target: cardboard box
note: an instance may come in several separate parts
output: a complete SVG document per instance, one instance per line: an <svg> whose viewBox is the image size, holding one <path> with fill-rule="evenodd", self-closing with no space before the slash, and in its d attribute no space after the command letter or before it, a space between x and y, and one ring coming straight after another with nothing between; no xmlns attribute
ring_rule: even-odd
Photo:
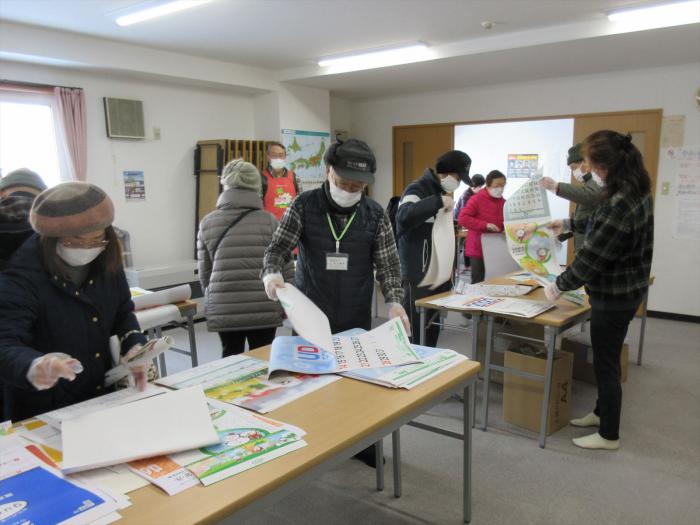
<svg viewBox="0 0 700 525"><path fill-rule="evenodd" d="M538 339L543 339L543 327L529 323L521 323L508 320L504 325L502 321L497 320L494 324L494 331L493 348L491 358L491 363L500 366L504 366L504 353L520 340L510 337L498 335L502 333L515 334L520 336ZM486 335L487 321L481 320L479 327L477 354L477 358L481 366L479 377L483 379L484 373L484 356L486 341ZM490 375L491 381L499 384L503 384L503 374L499 371L492 371ZM528 344L544 350L544 346L531 341L527 341Z"/></svg>
<svg viewBox="0 0 700 525"><path fill-rule="evenodd" d="M582 334L567 338L562 340L562 350L572 354L573 356L573 378L587 383L596 384L595 374L593 364L593 352L588 335L582 332ZM621 382L626 382L628 373L629 347L626 343L623 346L620 359L621 363Z"/></svg>
<svg viewBox="0 0 700 525"><path fill-rule="evenodd" d="M505 373L503 400L503 417L506 422L525 428L534 432L539 432L541 417L544 386L544 382ZM569 424L573 356L566 352L555 352L554 358L549 410L547 417L547 436ZM505 366L534 374L544 375L546 370L546 356L544 352L533 355L528 355L521 353L525 347L521 346L516 350L512 350L505 353Z"/></svg>

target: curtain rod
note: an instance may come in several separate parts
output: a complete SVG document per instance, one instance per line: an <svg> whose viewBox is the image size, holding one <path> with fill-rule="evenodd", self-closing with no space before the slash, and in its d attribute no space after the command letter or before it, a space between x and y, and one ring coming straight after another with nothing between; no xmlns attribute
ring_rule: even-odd
<svg viewBox="0 0 700 525"><path fill-rule="evenodd" d="M27 82L21 81L16 81L5 79L0 79L0 84L12 84L20 86L34 87L49 88L58 87L66 89L83 89L78 87L65 86L61 86L48 84Z"/></svg>

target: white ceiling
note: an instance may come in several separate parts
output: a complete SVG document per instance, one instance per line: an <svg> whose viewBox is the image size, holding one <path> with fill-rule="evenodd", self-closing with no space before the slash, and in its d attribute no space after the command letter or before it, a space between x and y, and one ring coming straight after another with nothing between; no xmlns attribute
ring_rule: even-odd
<svg viewBox="0 0 700 525"><path fill-rule="evenodd" d="M194 9L124 28L115 24L115 17L165 0L0 0L0 20L33 25L194 56L269 69L281 80L328 89L335 95L354 98L490 84L694 62L700 57L700 24L616 34L607 29L606 11L621 7L657 3L661 0L216 0ZM435 59L381 69L332 74L314 65L318 57L423 41L436 51ZM486 19L497 23L489 32L480 25Z"/></svg>

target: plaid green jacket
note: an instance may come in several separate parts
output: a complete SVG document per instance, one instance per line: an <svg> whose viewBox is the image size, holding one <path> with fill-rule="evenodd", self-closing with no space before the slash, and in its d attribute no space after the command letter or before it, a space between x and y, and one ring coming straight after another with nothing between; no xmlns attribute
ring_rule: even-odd
<svg viewBox="0 0 700 525"><path fill-rule="evenodd" d="M653 204L650 193L640 198L623 189L602 202L592 216L583 246L577 251L574 261L556 280L558 288L563 291L577 289L584 284L592 305L604 309L619 309L636 307L648 289L653 250L654 225L653 220Z"/></svg>

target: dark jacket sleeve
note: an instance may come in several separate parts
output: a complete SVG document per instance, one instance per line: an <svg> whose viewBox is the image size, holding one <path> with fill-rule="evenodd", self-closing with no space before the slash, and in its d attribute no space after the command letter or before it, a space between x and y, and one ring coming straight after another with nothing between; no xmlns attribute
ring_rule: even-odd
<svg viewBox="0 0 700 525"><path fill-rule="evenodd" d="M118 306L112 330L112 335L117 335L121 343L121 351L123 355L137 343L143 344L148 340L142 332L134 313L134 305L126 278L123 270L119 270L115 278L117 280Z"/></svg>
<svg viewBox="0 0 700 525"><path fill-rule="evenodd" d="M39 300L35 289L30 281L18 276L0 275L0 377L3 381L16 387L29 390L34 388L25 378L32 361L45 354L32 348L33 340L33 330L39 311Z"/></svg>
<svg viewBox="0 0 700 525"><path fill-rule="evenodd" d="M428 219L436 215L443 206L441 194L435 194L422 198L418 192L409 188L403 196L400 202L396 216L397 230L404 231L417 227Z"/></svg>

